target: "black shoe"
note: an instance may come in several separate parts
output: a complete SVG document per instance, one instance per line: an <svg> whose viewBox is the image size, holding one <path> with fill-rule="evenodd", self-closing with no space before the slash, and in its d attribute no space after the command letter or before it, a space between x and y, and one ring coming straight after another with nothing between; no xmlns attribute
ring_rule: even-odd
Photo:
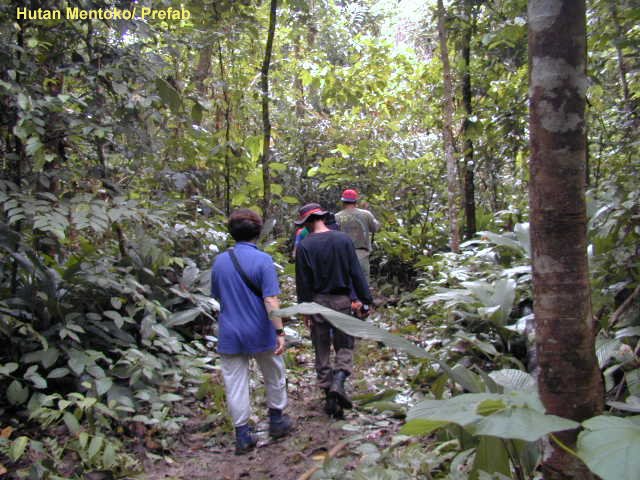
<svg viewBox="0 0 640 480"><path fill-rule="evenodd" d="M257 444L257 438L253 435L252 430L247 424L236 428L235 454L238 455L246 454L255 448Z"/></svg>
<svg viewBox="0 0 640 480"><path fill-rule="evenodd" d="M353 405L346 393L344 383L348 375L347 371L341 370L337 370L333 372L333 379L329 390L329 394L334 396L339 406L345 409L351 409Z"/></svg>
<svg viewBox="0 0 640 480"><path fill-rule="evenodd" d="M282 410L276 409L269 409L269 434L273 439L277 439L285 436L292 430L293 426L293 422L289 416L285 414L282 414Z"/></svg>
<svg viewBox="0 0 640 480"><path fill-rule="evenodd" d="M344 419L344 413L343 409L338 402L336 395L326 390L326 396L324 409L325 413L331 417L338 419Z"/></svg>
<svg viewBox="0 0 640 480"><path fill-rule="evenodd" d="M328 389L325 389L325 401L324 410L327 415L332 416L334 415L337 405L335 395L331 394Z"/></svg>

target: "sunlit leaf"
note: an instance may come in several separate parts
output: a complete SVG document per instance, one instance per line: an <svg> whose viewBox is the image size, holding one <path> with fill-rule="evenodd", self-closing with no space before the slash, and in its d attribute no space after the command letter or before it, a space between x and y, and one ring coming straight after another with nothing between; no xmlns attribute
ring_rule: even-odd
<svg viewBox="0 0 640 480"><path fill-rule="evenodd" d="M197 318L203 312L198 308L191 309L178 312L172 314L164 324L168 327L173 327L183 325L191 322Z"/></svg>
<svg viewBox="0 0 640 480"><path fill-rule="evenodd" d="M25 436L20 436L12 442L11 446L9 450L9 455L12 461L15 462L19 460L22 457L29 442L29 438Z"/></svg>
<svg viewBox="0 0 640 480"><path fill-rule="evenodd" d="M525 406L518 406L499 410L485 417L474 425L473 432L478 435L487 435L507 439L518 439L532 442L552 432L578 428L579 424L573 421L552 415L545 414Z"/></svg>
<svg viewBox="0 0 640 480"><path fill-rule="evenodd" d="M624 418L609 416L597 416L582 423L585 430L578 435L577 450L578 455L592 471L604 480L637 480L640 469L640 424L640 416Z"/></svg>

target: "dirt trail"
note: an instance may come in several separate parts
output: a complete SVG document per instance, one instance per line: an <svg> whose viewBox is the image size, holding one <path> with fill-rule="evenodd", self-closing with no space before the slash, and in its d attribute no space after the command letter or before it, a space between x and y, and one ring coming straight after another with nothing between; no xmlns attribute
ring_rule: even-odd
<svg viewBox="0 0 640 480"><path fill-rule="evenodd" d="M289 390L289 405L286 412L295 420L296 426L292 434L275 442L268 439L265 407L254 406L254 413L262 416L256 428L260 440L257 449L246 455L234 456L233 434L212 430L206 426L206 413L194 403L191 407L183 405L189 418L170 452L171 464L162 460L146 461L144 478L150 480L182 479L187 480L213 479L228 480L297 479L314 467L322 464L323 459L331 449L346 441L346 446L337 453L352 468L358 464L361 456L354 450L363 442L374 443L379 446L385 446L399 427L400 421L382 418L357 409L347 412L345 419L341 421L329 418L323 411L323 400L315 384L315 377L309 343L306 338L290 357L298 360L295 370L288 370ZM374 370L371 355L361 350L368 348L360 344L359 364L349 382L359 389L352 393L365 393L367 382L362 373Z"/></svg>

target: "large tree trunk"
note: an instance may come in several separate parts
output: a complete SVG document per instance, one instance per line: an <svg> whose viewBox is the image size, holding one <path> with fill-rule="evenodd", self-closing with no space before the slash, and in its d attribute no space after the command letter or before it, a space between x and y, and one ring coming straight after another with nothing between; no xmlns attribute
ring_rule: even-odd
<svg viewBox="0 0 640 480"><path fill-rule="evenodd" d="M463 37L462 48L463 67L462 82L462 95L465 112L465 119L463 125L464 151L464 200L465 222L465 239L472 239L476 232L476 215L475 192L474 175L475 171L474 158L474 147L468 131L473 113L472 104L470 60L471 43L474 23L473 17L472 4L471 0L465 0L464 4L466 21L467 22Z"/></svg>
<svg viewBox="0 0 640 480"><path fill-rule="evenodd" d="M457 203L458 195L458 179L457 166L454 153L454 143L452 130L453 122L453 89L447 43L447 36L445 24L445 12L442 0L438 0L438 27L441 59L443 66L443 84L444 88L443 103L443 112L444 116L443 133L445 156L447 169L448 187L448 213L450 225L450 247L452 252L458 252L460 242L458 228L458 207Z"/></svg>
<svg viewBox="0 0 640 480"><path fill-rule="evenodd" d="M580 421L598 414L603 409L603 386L595 354L588 271L586 226L587 222L584 191L585 177L586 143L584 115L586 86L586 25L584 0L529 0L530 127L531 161L530 205L531 209L531 236L533 251L533 281L537 352L540 370L538 381L541 398L549 413ZM590 479L592 475L579 459L551 443L543 462L544 479ZM570 446L575 446L577 431L557 432L561 441Z"/></svg>
<svg viewBox="0 0 640 480"><path fill-rule="evenodd" d="M263 179L263 200L262 207L264 218L268 217L271 203L271 197L270 160L271 126L269 114L269 70L276 24L277 8L277 0L271 0L270 7L270 19L265 54L262 66L261 73L262 107L263 129L263 147L261 159Z"/></svg>

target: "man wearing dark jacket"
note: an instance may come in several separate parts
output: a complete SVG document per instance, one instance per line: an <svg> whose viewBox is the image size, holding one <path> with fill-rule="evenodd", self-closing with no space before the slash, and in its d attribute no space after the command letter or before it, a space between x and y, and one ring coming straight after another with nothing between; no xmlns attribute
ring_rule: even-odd
<svg viewBox="0 0 640 480"><path fill-rule="evenodd" d="M352 240L345 233L329 229L325 224L324 220L328 212L315 202L304 206L299 211L299 218L295 223L300 226L305 225L311 233L299 244L296 257L296 282L298 302L314 302L348 315L351 311L352 298L350 294L352 290L364 305L371 305L372 299L368 285L359 263ZM354 338L335 328L322 315L312 315L305 318L305 322L311 328L311 336L315 352L315 363L319 387L325 391L326 399L325 412L337 418L342 417L343 409L352 408L352 403L345 391L345 380L352 373ZM331 345L336 353L332 368L331 362Z"/></svg>

